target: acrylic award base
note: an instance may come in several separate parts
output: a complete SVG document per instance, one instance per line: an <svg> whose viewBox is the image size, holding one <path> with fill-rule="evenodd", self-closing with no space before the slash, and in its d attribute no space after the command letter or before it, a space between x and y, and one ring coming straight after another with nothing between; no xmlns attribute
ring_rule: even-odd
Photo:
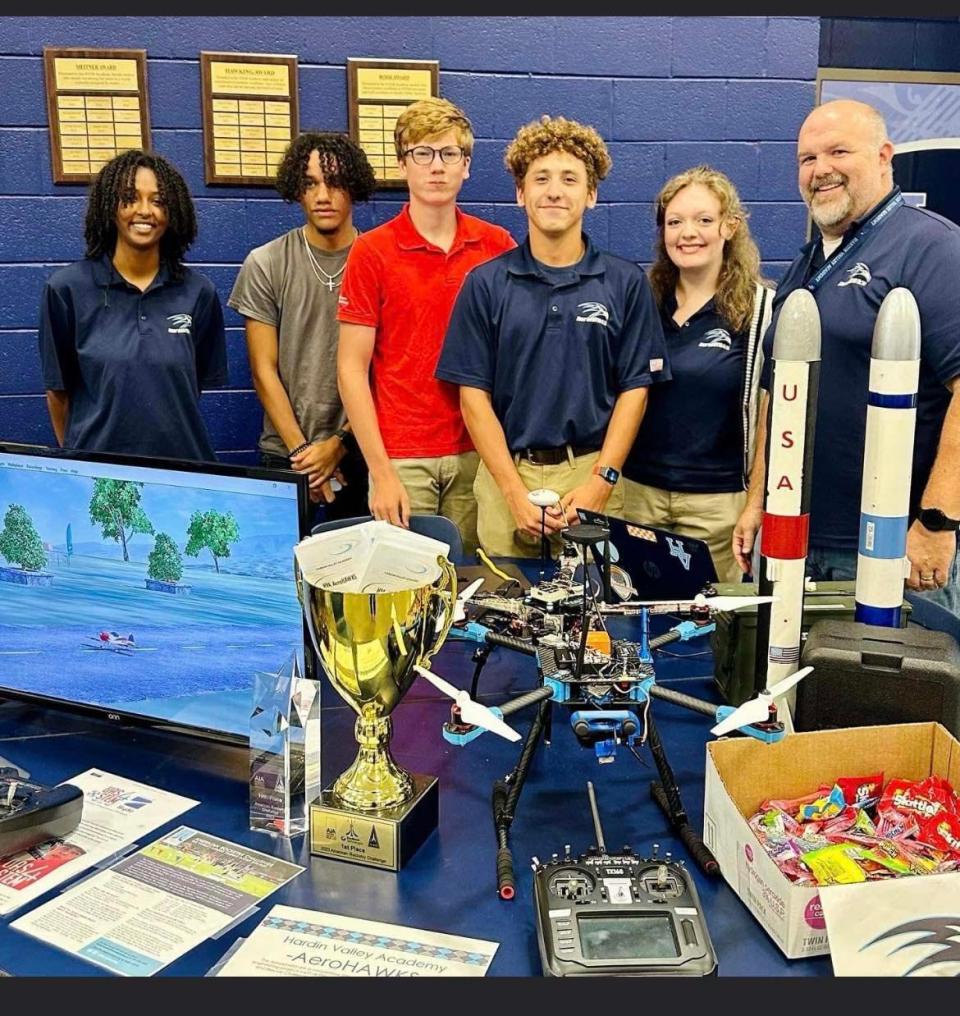
<svg viewBox="0 0 960 1016"><path fill-rule="evenodd" d="M411 773L416 795L406 804L391 808L364 812L347 808L335 802L331 790L325 790L310 807L310 849L312 854L398 872L437 827L439 791L437 777Z"/></svg>

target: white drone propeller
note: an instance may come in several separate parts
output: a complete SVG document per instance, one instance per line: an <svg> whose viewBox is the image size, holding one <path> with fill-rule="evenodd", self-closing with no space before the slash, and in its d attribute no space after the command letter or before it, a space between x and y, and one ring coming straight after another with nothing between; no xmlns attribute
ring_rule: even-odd
<svg viewBox="0 0 960 1016"><path fill-rule="evenodd" d="M723 720L712 728L711 733L717 736L721 736L732 731L751 724L765 721L769 715L769 707L776 700L781 698L813 670L813 666L808 666L789 676L770 688L763 691L756 697L741 705Z"/></svg>
<svg viewBox="0 0 960 1016"><path fill-rule="evenodd" d="M484 579L481 577L468 585L462 590L455 601L453 623L457 623L465 618L465 612L466 604L472 597L475 592L483 585Z"/></svg>
<svg viewBox="0 0 960 1016"><path fill-rule="evenodd" d="M495 733L511 741L521 740L521 735L514 730L489 708L471 699L467 691L454 686L425 668L415 665L415 670L442 692L455 700L464 723L480 727Z"/></svg>
<svg viewBox="0 0 960 1016"><path fill-rule="evenodd" d="M749 606L773 602L778 597L770 596L715 596L707 597L699 593L695 598L687 600L664 600L628 601L620 605L627 608L640 607L662 607L671 612L697 606L701 607L706 606L712 610L721 611L732 611Z"/></svg>

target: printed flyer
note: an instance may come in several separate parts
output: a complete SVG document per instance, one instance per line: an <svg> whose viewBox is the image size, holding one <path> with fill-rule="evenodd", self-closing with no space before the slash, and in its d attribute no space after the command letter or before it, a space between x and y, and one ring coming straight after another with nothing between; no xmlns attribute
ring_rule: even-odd
<svg viewBox="0 0 960 1016"><path fill-rule="evenodd" d="M358 919L277 904L216 972L216 976L339 976L364 977L483 976L493 959L498 943Z"/></svg>
<svg viewBox="0 0 960 1016"><path fill-rule="evenodd" d="M182 825L161 839L87 879L11 924L14 928L121 975L151 975L225 928L303 871L302 867Z"/></svg>
<svg viewBox="0 0 960 1016"><path fill-rule="evenodd" d="M195 806L199 802L96 769L90 769L67 781L85 792L81 824L65 839L51 839L0 861L0 915L10 914L49 890L102 861Z"/></svg>

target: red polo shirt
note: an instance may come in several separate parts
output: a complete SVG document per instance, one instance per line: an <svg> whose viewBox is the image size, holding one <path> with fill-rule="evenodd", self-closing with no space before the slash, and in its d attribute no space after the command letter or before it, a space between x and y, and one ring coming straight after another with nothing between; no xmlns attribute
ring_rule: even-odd
<svg viewBox="0 0 960 1016"><path fill-rule="evenodd" d="M457 230L449 253L430 243L417 232L406 204L395 218L357 237L349 253L339 299L338 321L377 328L371 367L371 390L386 451L390 458L426 458L472 451L473 445L460 412L458 386L433 377L456 296L468 270L517 245L507 230L456 209Z"/></svg>

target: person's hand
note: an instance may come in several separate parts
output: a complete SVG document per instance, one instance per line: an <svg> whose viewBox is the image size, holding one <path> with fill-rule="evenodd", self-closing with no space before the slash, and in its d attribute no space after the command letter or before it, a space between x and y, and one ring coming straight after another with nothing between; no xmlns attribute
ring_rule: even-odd
<svg viewBox="0 0 960 1016"><path fill-rule="evenodd" d="M328 503L332 502L335 498L336 492L332 485L331 480L336 479L341 488L348 485L341 470L338 468L333 471L332 477L324 478L318 473L311 477L309 482L309 486L311 493L323 491L323 499Z"/></svg>
<svg viewBox="0 0 960 1016"><path fill-rule="evenodd" d="M540 507L531 503L527 496L527 489L520 487L505 496L514 520L517 531L538 539L546 532L547 536L560 531L565 525L559 504L547 508L545 514Z"/></svg>
<svg viewBox="0 0 960 1016"><path fill-rule="evenodd" d="M762 522L763 514L763 508L748 505L741 514L734 528L732 538L732 552L742 572L747 573L751 571L752 565L752 555L756 538Z"/></svg>
<svg viewBox="0 0 960 1016"><path fill-rule="evenodd" d="M392 467L385 477L373 477L373 491L369 501L370 512L376 520L384 520L396 525L409 528L410 507L409 494Z"/></svg>
<svg viewBox="0 0 960 1016"><path fill-rule="evenodd" d="M327 439L311 444L301 452L290 459L291 467L294 471L307 474L310 478L312 487L321 485L331 476L346 453L346 448L339 438L333 436Z"/></svg>
<svg viewBox="0 0 960 1016"><path fill-rule="evenodd" d="M614 489L612 485L597 475L592 475L587 481L570 491L561 498L560 506L568 525L579 525L578 507L594 512L602 513Z"/></svg>
<svg viewBox="0 0 960 1016"><path fill-rule="evenodd" d="M331 504L335 499L337 493L333 490L329 480L319 483L311 481L308 493L312 503L322 503Z"/></svg>
<svg viewBox="0 0 960 1016"><path fill-rule="evenodd" d="M914 521L907 533L906 552L910 562L910 574L906 581L906 587L913 590L928 591L943 587L947 582L952 562L957 549L956 535L953 531L931 532L921 525L919 521Z"/></svg>

